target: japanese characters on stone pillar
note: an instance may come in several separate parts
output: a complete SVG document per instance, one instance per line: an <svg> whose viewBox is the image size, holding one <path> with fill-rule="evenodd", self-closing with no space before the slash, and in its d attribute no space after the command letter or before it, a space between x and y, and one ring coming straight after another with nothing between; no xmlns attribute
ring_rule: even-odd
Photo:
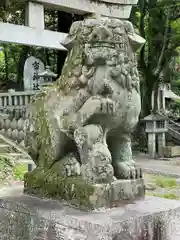
<svg viewBox="0 0 180 240"><path fill-rule="evenodd" d="M39 87L38 80L38 76L39 64L36 60L32 65L34 69L33 78L33 90L38 90L38 85Z"/></svg>
<svg viewBox="0 0 180 240"><path fill-rule="evenodd" d="M26 61L24 67L24 90L38 90L39 88L39 73L43 72L45 68L43 62L39 59L36 58L32 56L30 56Z"/></svg>

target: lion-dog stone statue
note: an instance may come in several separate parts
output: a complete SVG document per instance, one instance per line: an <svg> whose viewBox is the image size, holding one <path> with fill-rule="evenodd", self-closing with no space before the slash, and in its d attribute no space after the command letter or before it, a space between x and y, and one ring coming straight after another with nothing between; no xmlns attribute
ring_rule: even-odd
<svg viewBox="0 0 180 240"><path fill-rule="evenodd" d="M144 39L135 34L132 24L130 22L116 19L104 18L93 18L73 23L64 45L68 50L68 54L59 80L52 86L45 89L35 96L29 109L30 111L29 123L26 134L26 145L29 153L38 167L26 177L25 184L26 189L30 188L30 181L34 181L32 176L40 177L40 175L49 182L47 175L53 177L55 172L64 179L81 179L81 183L83 182L94 186L99 184L112 185L119 181L135 181L142 178L141 170L137 168L132 157L131 142L131 134L138 121L141 108L141 104L139 84L139 79L135 54L136 50L144 43ZM42 188L45 184L37 185ZM69 199L61 194L62 198ZM50 173L45 176L45 172Z"/></svg>

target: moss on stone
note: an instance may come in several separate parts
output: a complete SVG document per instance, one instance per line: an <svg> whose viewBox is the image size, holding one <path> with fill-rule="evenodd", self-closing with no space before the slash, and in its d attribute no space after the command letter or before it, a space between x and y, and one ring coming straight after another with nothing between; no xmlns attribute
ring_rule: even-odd
<svg viewBox="0 0 180 240"><path fill-rule="evenodd" d="M39 163L43 163L44 168L45 167L49 165L49 162L51 165L53 160L52 157L51 145L52 147L51 141L49 125L47 121L46 114L45 110L44 109L40 109L39 111L38 118L37 116L39 123L39 127L40 133L37 140L40 144L41 150L39 153Z"/></svg>
<svg viewBox="0 0 180 240"><path fill-rule="evenodd" d="M87 183L83 180L81 176L69 177L62 176L59 172L57 172L53 169L44 170L43 168L39 167L38 167L31 172L25 174L25 192L31 194L36 194L41 196L42 197L46 197L61 200L65 200L71 204L79 207L92 208L92 205L90 201L90 196L92 196L94 192L94 190L93 186Z"/></svg>
<svg viewBox="0 0 180 240"><path fill-rule="evenodd" d="M85 45L84 36L80 33L81 29L79 29L79 35L77 32L78 38L76 38L76 39L74 47L69 51L68 55L63 68L62 71L61 77L59 79L57 83L58 85L58 89L63 91L63 94L67 95L71 90L74 79L73 76L73 71L75 68L83 65L84 57L85 59L84 48L85 48L84 43Z"/></svg>
<svg viewBox="0 0 180 240"><path fill-rule="evenodd" d="M48 122L47 121L47 117L46 115L47 113L44 106L45 100L46 97L47 99L47 95L44 95L40 98L36 99L35 109L34 110L32 118L33 118L32 121L33 123L34 121L37 134L35 141L37 145L37 148L39 152L38 164L41 166L46 167L44 168L51 166L54 159L52 159L53 157L52 151L51 146L52 148L51 140L50 127Z"/></svg>
<svg viewBox="0 0 180 240"><path fill-rule="evenodd" d="M13 168L13 174L15 179L18 180L22 181L24 179L24 175L27 171L27 164L23 163L25 164L19 163L17 164L15 164Z"/></svg>

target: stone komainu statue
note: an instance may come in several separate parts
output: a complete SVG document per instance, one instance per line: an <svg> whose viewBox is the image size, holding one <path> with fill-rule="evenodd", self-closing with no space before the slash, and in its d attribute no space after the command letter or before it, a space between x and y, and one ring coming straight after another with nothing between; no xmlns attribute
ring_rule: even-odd
<svg viewBox="0 0 180 240"><path fill-rule="evenodd" d="M55 173L66 178L79 178L83 181L93 184L110 183L119 179L128 179L132 178L137 179L141 177L141 172L136 166L132 156L130 135L137 123L141 107L139 84L139 79L135 51L144 43L144 39L136 35L131 22L114 19L104 18L97 19L93 18L82 21L73 23L65 43L64 44L68 51L68 55L65 62L60 79L52 87L42 90L34 99L30 107L30 117L26 135L26 145L29 153L38 167L31 174L38 176L46 172L51 172L51 177ZM26 185L30 186L29 180L27 180Z"/></svg>

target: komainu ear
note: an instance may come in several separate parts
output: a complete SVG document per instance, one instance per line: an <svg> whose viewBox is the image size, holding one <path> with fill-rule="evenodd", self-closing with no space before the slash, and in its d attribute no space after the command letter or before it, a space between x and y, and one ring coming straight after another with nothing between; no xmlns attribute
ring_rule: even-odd
<svg viewBox="0 0 180 240"><path fill-rule="evenodd" d="M63 43L60 43L66 48L67 48L68 51L70 51L73 47L75 43L78 31L79 31L82 25L83 24L79 21L75 22L74 22L71 27L70 30L70 31L65 40Z"/></svg>
<svg viewBox="0 0 180 240"><path fill-rule="evenodd" d="M135 33L134 28L131 22L127 21L124 21L125 28L126 32L128 35L129 40L133 50L135 52L142 46L145 44L146 40L137 34Z"/></svg>
<svg viewBox="0 0 180 240"><path fill-rule="evenodd" d="M134 52L136 52L139 48L145 44L146 40L137 34L136 33L130 34L129 32L128 36L130 43Z"/></svg>

